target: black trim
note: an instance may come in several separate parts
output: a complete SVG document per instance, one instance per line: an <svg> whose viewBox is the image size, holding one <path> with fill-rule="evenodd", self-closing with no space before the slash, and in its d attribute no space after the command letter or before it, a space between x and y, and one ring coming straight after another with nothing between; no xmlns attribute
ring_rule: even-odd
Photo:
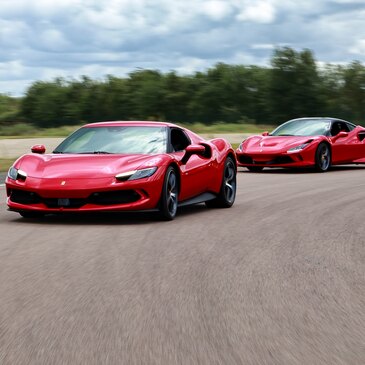
<svg viewBox="0 0 365 365"><path fill-rule="evenodd" d="M217 196L218 195L211 193L207 192L190 199L188 199L182 202L179 202L179 207L197 204L205 202L211 200L215 199Z"/></svg>

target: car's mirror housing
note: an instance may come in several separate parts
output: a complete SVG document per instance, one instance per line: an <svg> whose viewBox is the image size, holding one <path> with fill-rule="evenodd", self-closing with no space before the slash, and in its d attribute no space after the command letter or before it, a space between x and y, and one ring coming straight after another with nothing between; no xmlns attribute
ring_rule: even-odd
<svg viewBox="0 0 365 365"><path fill-rule="evenodd" d="M266 131L262 133L262 136L269 136L269 132L267 131Z"/></svg>
<svg viewBox="0 0 365 365"><path fill-rule="evenodd" d="M31 151L32 153L43 154L45 153L46 149L44 145L40 144L41 145L35 145L31 147Z"/></svg>
<svg viewBox="0 0 365 365"><path fill-rule="evenodd" d="M185 153L181 161L182 164L186 164L192 155L204 155L205 151L205 147L202 145L196 145L192 144L194 145L190 145L185 148Z"/></svg>

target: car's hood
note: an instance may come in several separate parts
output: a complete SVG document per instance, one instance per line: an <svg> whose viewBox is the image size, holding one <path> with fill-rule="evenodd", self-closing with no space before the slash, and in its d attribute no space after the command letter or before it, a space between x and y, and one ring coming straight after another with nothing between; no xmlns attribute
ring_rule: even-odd
<svg viewBox="0 0 365 365"><path fill-rule="evenodd" d="M291 148L307 142L313 140L321 138L320 136L251 136L244 142L243 147L243 152L273 152L285 150L285 151Z"/></svg>
<svg viewBox="0 0 365 365"><path fill-rule="evenodd" d="M16 163L16 167L26 172L28 176L38 178L100 178L114 176L119 173L135 170L146 167L159 166L163 163L164 155L121 155L117 154L103 155L61 154L47 154L43 155L35 154L27 154L20 158Z"/></svg>

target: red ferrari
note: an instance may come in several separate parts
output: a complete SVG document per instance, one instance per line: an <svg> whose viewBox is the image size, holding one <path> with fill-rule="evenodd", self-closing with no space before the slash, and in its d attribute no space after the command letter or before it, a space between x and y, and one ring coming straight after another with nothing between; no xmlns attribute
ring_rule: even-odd
<svg viewBox="0 0 365 365"><path fill-rule="evenodd" d="M15 211L28 218L42 216L48 213L104 211L125 211L158 210L163 219L170 220L174 218L179 206L204 202L209 207L229 207L233 205L236 193L236 173L237 169L234 151L226 140L218 138L207 141L190 131L173 124L158 122L104 122L85 125L66 138L52 153L46 154L44 145L32 146L32 153L21 156L9 170L6 180L8 210Z"/></svg>
<svg viewBox="0 0 365 365"><path fill-rule="evenodd" d="M315 167L316 170L322 172L327 171L331 165L346 164L358 164L365 163L365 128L353 124L344 120L332 118L315 117L311 118L301 118L291 120L279 126L272 133L264 132L261 137L258 135L249 137L242 142L236 151L236 154L239 166L246 167L251 171L259 172L266 167L284 167L288 168L297 167Z"/></svg>

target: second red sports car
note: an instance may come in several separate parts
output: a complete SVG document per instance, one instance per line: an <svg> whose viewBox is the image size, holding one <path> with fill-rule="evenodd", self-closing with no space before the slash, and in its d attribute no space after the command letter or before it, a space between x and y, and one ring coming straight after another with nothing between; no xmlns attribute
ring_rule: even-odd
<svg viewBox="0 0 365 365"><path fill-rule="evenodd" d="M251 171L260 171L266 167L315 167L317 171L323 172L328 170L331 165L344 164L360 164L365 163L365 128L340 119L324 117L315 117L311 118L301 118L291 120L279 126L271 133L266 132L261 135L253 136L249 137L242 142L236 151L236 154L239 166L247 167Z"/></svg>
<svg viewBox="0 0 365 365"><path fill-rule="evenodd" d="M206 202L206 206L230 207L234 203L236 192L236 160L234 151L229 143L221 138L205 140L189 130L173 124L158 122L104 122L85 125L69 136L51 154L45 154L45 147L41 145L34 146L31 153L20 157L9 170L6 181L7 203L10 210L18 212L25 217L37 217L49 213L100 211L123 211L158 210L164 219L170 220L175 217L178 206Z"/></svg>

